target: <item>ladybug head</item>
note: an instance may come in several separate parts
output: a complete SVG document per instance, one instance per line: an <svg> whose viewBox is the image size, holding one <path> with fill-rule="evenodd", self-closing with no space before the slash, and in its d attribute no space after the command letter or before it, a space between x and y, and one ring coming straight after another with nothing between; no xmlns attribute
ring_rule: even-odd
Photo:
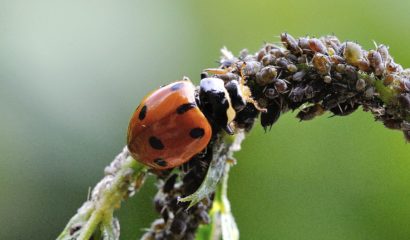
<svg viewBox="0 0 410 240"><path fill-rule="evenodd" d="M209 119L212 122L223 129L229 134L234 134L233 130L231 126L231 123L235 117L236 113L232 104L230 95L225 87L224 80L217 78L209 77L201 80L200 84L199 99L202 110Z"/></svg>
<svg viewBox="0 0 410 240"><path fill-rule="evenodd" d="M225 87L229 94L229 96L231 100L231 104L235 111L235 112L239 112L243 110L247 104L242 92L239 82L236 80L232 80L225 84Z"/></svg>

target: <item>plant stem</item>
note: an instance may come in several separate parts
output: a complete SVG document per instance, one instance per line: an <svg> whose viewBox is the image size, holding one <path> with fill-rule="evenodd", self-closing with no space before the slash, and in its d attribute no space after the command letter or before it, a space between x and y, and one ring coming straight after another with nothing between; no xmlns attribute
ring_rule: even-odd
<svg viewBox="0 0 410 240"><path fill-rule="evenodd" d="M91 199L85 202L82 206L69 222L64 230L57 239L71 239L86 240L90 239L100 225L100 231L106 235L119 236L119 232L116 234L117 229L113 215L114 210L120 206L122 200L130 196L141 187L146 175L146 167L141 164L130 156L127 149L125 147L123 152L119 154L113 162L105 170L106 175L95 187L92 192ZM110 239L113 237L106 236Z"/></svg>

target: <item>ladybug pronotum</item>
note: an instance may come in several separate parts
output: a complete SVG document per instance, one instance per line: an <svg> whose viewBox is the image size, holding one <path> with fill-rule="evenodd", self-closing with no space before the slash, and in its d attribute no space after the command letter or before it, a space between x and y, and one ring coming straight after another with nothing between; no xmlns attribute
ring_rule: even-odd
<svg viewBox="0 0 410 240"><path fill-rule="evenodd" d="M162 170L176 167L186 162L192 157L203 150L209 142L212 134L212 129L207 119L198 107L195 100L195 86L189 81L177 81L159 89L146 96L136 110L131 118L128 130L127 145L132 157L144 164L158 170Z"/></svg>

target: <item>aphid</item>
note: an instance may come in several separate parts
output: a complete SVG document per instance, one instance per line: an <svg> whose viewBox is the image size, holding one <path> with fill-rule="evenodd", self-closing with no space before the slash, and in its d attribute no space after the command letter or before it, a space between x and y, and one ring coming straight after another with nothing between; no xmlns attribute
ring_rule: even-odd
<svg viewBox="0 0 410 240"><path fill-rule="evenodd" d="M298 46L298 42L289 34L285 33L282 33L280 36L283 44L286 48L295 54L299 54L302 53L302 49Z"/></svg>
<svg viewBox="0 0 410 240"><path fill-rule="evenodd" d="M358 59L357 66L361 71L368 72L370 69L370 64L368 60L363 58L359 60Z"/></svg>
<svg viewBox="0 0 410 240"><path fill-rule="evenodd" d="M228 72L224 74L218 74L214 75L214 77L219 78L225 81L226 82L228 82L232 80L238 80L240 79L238 75L230 72ZM202 77L201 79L203 79Z"/></svg>
<svg viewBox="0 0 410 240"><path fill-rule="evenodd" d="M410 122L404 121L401 123L401 128L402 130L406 130L410 131Z"/></svg>
<svg viewBox="0 0 410 240"><path fill-rule="evenodd" d="M260 62L267 53L265 49L266 48L263 48L257 53L256 60Z"/></svg>
<svg viewBox="0 0 410 240"><path fill-rule="evenodd" d="M165 182L162 188L162 189L164 193L168 193L174 189L174 186L176 182L178 175L176 174L172 174Z"/></svg>
<svg viewBox="0 0 410 240"><path fill-rule="evenodd" d="M307 73L303 70L298 72L295 73L295 75L294 73L292 77L293 81L298 81L296 82L302 81L304 77L306 74Z"/></svg>
<svg viewBox="0 0 410 240"><path fill-rule="evenodd" d="M262 65L260 62L256 61L249 61L247 62L243 62L243 66L241 68L241 75L245 77L249 76L253 76L261 70L262 66Z"/></svg>
<svg viewBox="0 0 410 240"><path fill-rule="evenodd" d="M245 59L249 56L250 56L248 49L242 49L239 54L239 59L243 61L245 61Z"/></svg>
<svg viewBox="0 0 410 240"><path fill-rule="evenodd" d="M400 94L398 98L400 104L406 111L410 111L410 94L408 93L402 93L404 94Z"/></svg>
<svg viewBox="0 0 410 240"><path fill-rule="evenodd" d="M306 50L310 51L309 43L309 39L306 37L302 37L298 39L298 44L301 49L305 52L306 52Z"/></svg>
<svg viewBox="0 0 410 240"><path fill-rule="evenodd" d="M403 132L406 142L410 142L410 130L403 130Z"/></svg>
<svg viewBox="0 0 410 240"><path fill-rule="evenodd" d="M281 47L275 44L271 43L266 43L264 47L265 51L268 52L269 52L274 49L281 49Z"/></svg>
<svg viewBox="0 0 410 240"><path fill-rule="evenodd" d="M324 82L329 84L330 82L331 84L332 79L329 75L325 75L327 76L324 76L323 81L324 79Z"/></svg>
<svg viewBox="0 0 410 240"><path fill-rule="evenodd" d="M316 38L313 38L308 40L310 49L314 52L320 53L323 54L327 54L327 49L323 42Z"/></svg>
<svg viewBox="0 0 410 240"><path fill-rule="evenodd" d="M271 54L276 58L284 57L285 55L285 54L282 49L272 49L271 51L270 49L270 54Z"/></svg>
<svg viewBox="0 0 410 240"><path fill-rule="evenodd" d="M336 36L330 35L328 36L322 37L321 40L323 42L327 45L328 49L329 52L330 48L334 53L335 54L338 50L341 44L339 40ZM328 54L331 55L333 54Z"/></svg>
<svg viewBox="0 0 410 240"><path fill-rule="evenodd" d="M275 57L271 54L266 54L262 59L262 63L264 66L273 65L276 59L276 57Z"/></svg>
<svg viewBox="0 0 410 240"><path fill-rule="evenodd" d="M402 120L390 119L386 120L385 119L383 123L387 128L391 129L396 130L401 130L402 128Z"/></svg>
<svg viewBox="0 0 410 240"><path fill-rule="evenodd" d="M290 52L286 52L285 55L286 59L287 58L292 62L296 62L298 61L298 57Z"/></svg>
<svg viewBox="0 0 410 240"><path fill-rule="evenodd" d="M287 69L288 65L291 64L286 58L282 57L277 59L276 58L275 62L278 67L285 69Z"/></svg>
<svg viewBox="0 0 410 240"><path fill-rule="evenodd" d="M211 220L211 219L209 215L206 210L201 211L198 215L200 224L201 223L202 224L209 224Z"/></svg>
<svg viewBox="0 0 410 240"><path fill-rule="evenodd" d="M269 127L269 131L272 126L279 118L281 113L281 109L278 103L273 102L272 104L267 107L267 112L263 113L261 113L261 119L260 117L261 124L265 131L266 132L268 127Z"/></svg>
<svg viewBox="0 0 410 240"><path fill-rule="evenodd" d="M291 61L289 62L297 62L298 58L299 57L290 52L285 52L285 57Z"/></svg>
<svg viewBox="0 0 410 240"><path fill-rule="evenodd" d="M332 56L336 54L336 52L332 47L328 47L327 50L327 54L330 56Z"/></svg>
<svg viewBox="0 0 410 240"><path fill-rule="evenodd" d="M336 80L341 81L343 79L343 75L341 73L337 72L333 72L332 74L332 78Z"/></svg>
<svg viewBox="0 0 410 240"><path fill-rule="evenodd" d="M252 103L247 103L246 107L241 111L237 113L235 120L235 122L238 128L241 128L246 130L244 131L249 131L252 127L254 123L255 119L259 114L259 112Z"/></svg>
<svg viewBox="0 0 410 240"><path fill-rule="evenodd" d="M170 227L170 231L175 235L184 235L185 232L187 228L187 224L183 219L179 219L182 217L177 216L179 217L175 217L175 218L172 222ZM181 213L186 215L186 213L182 211L182 212L177 213L180 215Z"/></svg>
<svg viewBox="0 0 410 240"><path fill-rule="evenodd" d="M228 82L232 80L238 80L240 79L238 75L231 72L232 70L232 68L230 67L228 68L223 68L225 69L217 68L208 68L203 70L205 71L201 73L201 79L207 78L210 77L209 74L210 73L214 75L212 77L221 79L225 81L226 82Z"/></svg>
<svg viewBox="0 0 410 240"><path fill-rule="evenodd" d="M338 55L333 55L331 56L330 57L330 61L335 64L338 64L345 63L345 59L342 57Z"/></svg>
<svg viewBox="0 0 410 240"><path fill-rule="evenodd" d="M358 91L362 91L364 90L366 86L366 82L365 80L360 78L360 79L357 80L356 85L356 90Z"/></svg>
<svg viewBox="0 0 410 240"><path fill-rule="evenodd" d="M337 116L345 116L349 115L355 111L357 110L360 105L354 102L350 102L346 101L348 102L340 103L335 107L328 110Z"/></svg>
<svg viewBox="0 0 410 240"><path fill-rule="evenodd" d="M227 68L231 67L234 63L238 61L238 59L234 56L232 52L230 51L225 47L223 47L220 51L222 55L220 61L220 68Z"/></svg>
<svg viewBox="0 0 410 240"><path fill-rule="evenodd" d="M331 86L332 86L332 87L335 92L339 92L341 93L346 92L349 88L349 86L347 84L338 82L333 82Z"/></svg>
<svg viewBox="0 0 410 240"><path fill-rule="evenodd" d="M284 93L287 89L287 85L285 81L281 79L276 79L275 83L274 81L275 89L276 89L278 93Z"/></svg>
<svg viewBox="0 0 410 240"><path fill-rule="evenodd" d="M306 64L308 62L307 57L305 54L303 55L299 57L298 56L297 63L302 64Z"/></svg>
<svg viewBox="0 0 410 240"><path fill-rule="evenodd" d="M383 62L387 63L386 62L391 59L391 57L388 50L388 47L384 45L379 45L377 48L377 52L379 52L383 61Z"/></svg>
<svg viewBox="0 0 410 240"><path fill-rule="evenodd" d="M347 63L357 66L358 61L362 59L363 57L362 49L361 46L355 43L351 42L346 42L345 45L344 52L343 50L343 55Z"/></svg>
<svg viewBox="0 0 410 240"><path fill-rule="evenodd" d="M189 81L177 81L161 88L148 95L143 100L132 116L128 129L127 145L132 157L144 164L159 170L172 168L182 164L201 151L205 148L210 140L212 132L211 127L207 119L198 107L195 100L195 86Z"/></svg>
<svg viewBox="0 0 410 240"><path fill-rule="evenodd" d="M310 85L309 85L305 87L304 90L304 94L306 98L306 99L310 99L314 97L315 96L315 92L312 86Z"/></svg>
<svg viewBox="0 0 410 240"><path fill-rule="evenodd" d="M300 102L304 99L305 95L305 91L303 87L298 86L294 88L293 88L290 93L289 96L290 100L294 102Z"/></svg>
<svg viewBox="0 0 410 240"><path fill-rule="evenodd" d="M257 100L257 101L260 107L264 108L265 110L268 105L269 105L269 101L265 98L262 97Z"/></svg>
<svg viewBox="0 0 410 240"><path fill-rule="evenodd" d="M372 50L371 49L368 53L368 59L370 63L370 66L374 69L376 77L377 76L381 76L383 73L385 68L383 62L381 54L379 52Z"/></svg>
<svg viewBox="0 0 410 240"><path fill-rule="evenodd" d="M298 69L296 65L292 64L288 64L286 67L289 72L293 73L297 71Z"/></svg>
<svg viewBox="0 0 410 240"><path fill-rule="evenodd" d="M358 78L358 74L355 68L356 67L354 67L350 65L345 65L344 74L345 74L347 79L353 81L353 82L357 80Z"/></svg>
<svg viewBox="0 0 410 240"><path fill-rule="evenodd" d="M205 72L205 71L200 74L200 79L203 79L209 77L209 76L208 72Z"/></svg>
<svg viewBox="0 0 410 240"><path fill-rule="evenodd" d="M337 64L335 70L336 68L336 71L340 73L344 73L346 68L346 65L344 64Z"/></svg>
<svg viewBox="0 0 410 240"><path fill-rule="evenodd" d="M371 87L367 88L364 92L364 97L370 99L372 99L374 96L376 92L374 87Z"/></svg>
<svg viewBox="0 0 410 240"><path fill-rule="evenodd" d="M319 104L315 104L311 106L309 106L301 110L296 116L300 121L304 121L311 120L316 117L322 115L325 111L323 107Z"/></svg>
<svg viewBox="0 0 410 240"><path fill-rule="evenodd" d="M386 64L386 69L388 73L399 72L401 72L403 69L401 65L394 62L393 59L390 59Z"/></svg>
<svg viewBox="0 0 410 240"><path fill-rule="evenodd" d="M402 91L405 91L410 92L410 79L406 78L401 78L400 84L401 86Z"/></svg>
<svg viewBox="0 0 410 240"><path fill-rule="evenodd" d="M274 66L268 66L263 68L262 67L261 71L256 74L256 81L260 86L264 86L269 84L273 82L277 75L277 72Z"/></svg>
<svg viewBox="0 0 410 240"><path fill-rule="evenodd" d="M312 59L312 63L315 68L319 74L324 75L328 75L330 71L331 67L331 64L329 58L325 55L320 53L316 53Z"/></svg>
<svg viewBox="0 0 410 240"><path fill-rule="evenodd" d="M386 86L387 86L393 83L398 77L397 75L393 74L389 74L385 76L383 80L383 84Z"/></svg>
<svg viewBox="0 0 410 240"><path fill-rule="evenodd" d="M270 88L266 88L264 92L265 96L269 99L272 99L278 96L278 94L276 90L274 89L276 88L268 87Z"/></svg>

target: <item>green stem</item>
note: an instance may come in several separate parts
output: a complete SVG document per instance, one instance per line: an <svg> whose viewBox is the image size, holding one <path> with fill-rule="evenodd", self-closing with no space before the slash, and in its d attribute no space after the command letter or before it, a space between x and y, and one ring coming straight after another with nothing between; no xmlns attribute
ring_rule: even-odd
<svg viewBox="0 0 410 240"><path fill-rule="evenodd" d="M89 240L100 225L102 233L112 233L113 236L117 235L113 231L118 228L114 227L115 221L113 217L113 213L115 209L120 207L121 201L140 188L146 176L146 167L128 155L126 148L111 164L106 170L107 175L97 184L93 190L91 199L86 202L82 206L69 222L64 230L57 239L60 240L70 239Z"/></svg>
<svg viewBox="0 0 410 240"><path fill-rule="evenodd" d="M227 149L221 156L220 151L217 159L221 158L224 164L220 166L221 176L217 178L214 188L208 189L208 191L215 191L215 196L212 207L210 211L211 222L209 225L201 226L196 237L196 240L218 240L222 237L223 240L239 240L239 231L238 229L231 211L230 203L228 197L228 180L230 167L235 164L236 160L232 157L233 153L240 150L240 145L245 136L243 130L233 137L225 135L223 139L223 143ZM212 159L216 161L216 158Z"/></svg>

